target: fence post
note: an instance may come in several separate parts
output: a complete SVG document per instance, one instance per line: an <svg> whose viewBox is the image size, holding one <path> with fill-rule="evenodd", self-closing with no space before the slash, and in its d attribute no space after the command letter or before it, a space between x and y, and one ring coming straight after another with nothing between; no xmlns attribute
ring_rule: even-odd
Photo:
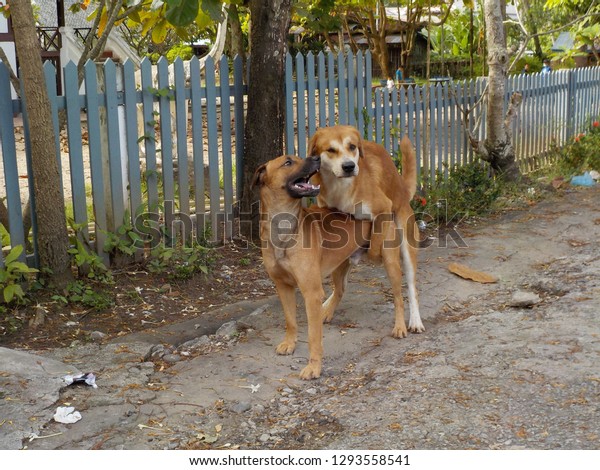
<svg viewBox="0 0 600 470"><path fill-rule="evenodd" d="M575 70L569 70L567 78L567 104L566 108L567 116L567 131L566 140L567 142L571 141L574 137L574 122L576 107L576 102L575 98L576 90L576 81Z"/></svg>

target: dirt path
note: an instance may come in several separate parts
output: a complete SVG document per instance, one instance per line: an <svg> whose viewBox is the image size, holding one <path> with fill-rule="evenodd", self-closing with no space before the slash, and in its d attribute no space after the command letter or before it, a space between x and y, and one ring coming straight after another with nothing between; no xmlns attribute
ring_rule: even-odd
<svg viewBox="0 0 600 470"><path fill-rule="evenodd" d="M273 349L282 336L283 316L277 298L230 308L240 310L234 335L203 337L181 346L182 335L130 338L128 343L83 346L44 353L44 359L54 359L82 371L96 371L99 388L81 387L62 389L60 399L30 409L21 428L12 430L13 444L28 432L57 436L22 443L30 448L59 449L265 448L494 449L600 449L600 322L600 187L556 195L527 210L508 213L495 220L460 230L468 247L433 246L421 251L418 275L422 314L427 332L400 340L391 339L393 306L383 268L363 265L353 270L347 293L332 324L324 328L325 361L322 379L303 383L297 377L307 358L305 322L301 311L300 345L293 356L277 357ZM446 269L453 260L499 277L496 284L479 284L456 277ZM67 425L49 422L57 406L66 401L82 413L82 421ZM513 293L519 289L539 296L539 302L530 308L511 307ZM155 345L162 340L178 346L175 350ZM194 321L180 327L190 337Z"/></svg>

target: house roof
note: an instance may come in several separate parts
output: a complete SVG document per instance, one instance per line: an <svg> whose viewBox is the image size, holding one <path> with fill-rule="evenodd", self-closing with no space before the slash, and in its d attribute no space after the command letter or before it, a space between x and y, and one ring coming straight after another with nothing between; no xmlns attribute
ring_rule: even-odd
<svg viewBox="0 0 600 470"><path fill-rule="evenodd" d="M561 32L557 38L554 42L551 49L554 52L558 52L567 51L573 49L574 45L574 40L569 32Z"/></svg>
<svg viewBox="0 0 600 470"><path fill-rule="evenodd" d="M56 0L32 0L32 2L39 7L38 18L39 26L44 27L58 27L57 3ZM68 9L75 3L80 3L76 0L64 0L65 20L65 25L75 28L87 28L91 27L90 21L86 20L88 16L93 10L81 10L75 14Z"/></svg>

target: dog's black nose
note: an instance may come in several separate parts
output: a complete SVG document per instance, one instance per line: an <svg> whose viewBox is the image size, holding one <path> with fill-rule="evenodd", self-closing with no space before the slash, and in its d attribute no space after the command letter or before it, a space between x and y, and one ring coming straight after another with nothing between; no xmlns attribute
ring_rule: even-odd
<svg viewBox="0 0 600 470"><path fill-rule="evenodd" d="M314 156L310 156L307 158L316 163L320 163L321 159L322 158L318 155Z"/></svg>
<svg viewBox="0 0 600 470"><path fill-rule="evenodd" d="M356 165L354 164L356 163L349 161L351 162L346 162L342 164L342 170L347 173L352 173L354 170Z"/></svg>

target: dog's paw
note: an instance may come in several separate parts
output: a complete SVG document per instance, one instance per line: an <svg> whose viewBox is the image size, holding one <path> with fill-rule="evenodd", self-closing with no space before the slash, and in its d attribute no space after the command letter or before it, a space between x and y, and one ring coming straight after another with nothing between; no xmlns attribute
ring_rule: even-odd
<svg viewBox="0 0 600 470"><path fill-rule="evenodd" d="M334 314L333 310L332 312L325 312L323 315L323 323L325 323L327 324L331 322L333 318Z"/></svg>
<svg viewBox="0 0 600 470"><path fill-rule="evenodd" d="M276 349L276 353L279 355L290 355L294 352L295 348L295 342L289 342L284 340L278 345Z"/></svg>
<svg viewBox="0 0 600 470"><path fill-rule="evenodd" d="M410 324L408 330L412 333L423 333L425 330L425 328L422 323L419 323L414 325Z"/></svg>
<svg viewBox="0 0 600 470"><path fill-rule="evenodd" d="M397 326L393 328L392 335L393 337L398 339L407 337L408 333L405 325L401 325L403 326Z"/></svg>
<svg viewBox="0 0 600 470"><path fill-rule="evenodd" d="M319 378L321 373L321 364L309 363L300 373L300 378L304 380L310 380Z"/></svg>

